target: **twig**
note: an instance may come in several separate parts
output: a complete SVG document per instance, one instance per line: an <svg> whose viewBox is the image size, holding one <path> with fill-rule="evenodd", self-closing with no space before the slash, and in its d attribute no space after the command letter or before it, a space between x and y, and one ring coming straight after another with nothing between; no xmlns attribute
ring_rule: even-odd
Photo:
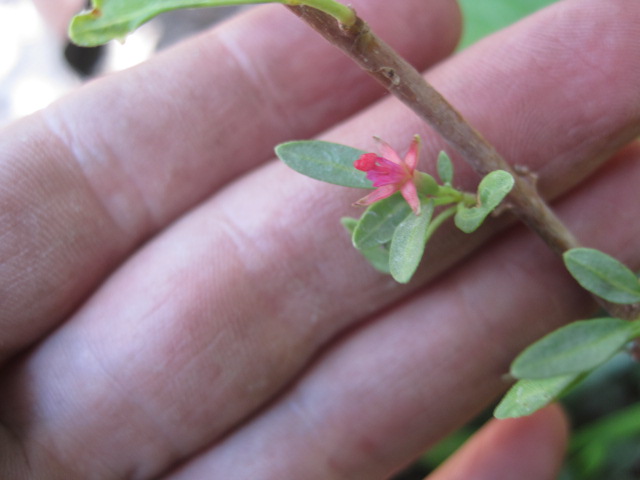
<svg viewBox="0 0 640 480"><path fill-rule="evenodd" d="M569 249L580 247L579 242L542 199L530 177L516 172L483 136L470 125L454 107L426 81L420 73L370 30L368 25L359 17L348 27L343 26L332 17L315 9L304 6L287 6L290 10L313 28L332 44L339 48L375 79L439 133L473 168L479 175L484 176L494 170L500 169L511 173L515 180L514 187L510 195L514 214L540 236L555 253L560 254ZM629 319L638 317L637 308L609 303L597 298L601 306L615 316Z"/></svg>

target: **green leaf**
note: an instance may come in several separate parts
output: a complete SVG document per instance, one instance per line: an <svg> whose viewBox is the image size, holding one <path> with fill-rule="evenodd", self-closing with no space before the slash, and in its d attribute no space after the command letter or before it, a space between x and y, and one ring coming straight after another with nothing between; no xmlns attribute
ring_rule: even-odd
<svg viewBox="0 0 640 480"><path fill-rule="evenodd" d="M457 210L454 220L454 222L457 228L466 233L471 233L478 229L484 221L486 217L490 214L490 212L478 207L470 208L461 203L458 203Z"/></svg>
<svg viewBox="0 0 640 480"><path fill-rule="evenodd" d="M397 282L402 283L407 283L411 278L415 272L422 258L428 236L428 228L434 209L433 200L421 200L421 211L420 215L416 215L412 212L399 224L395 231L391 241L389 265L390 273Z"/></svg>
<svg viewBox="0 0 640 480"><path fill-rule="evenodd" d="M589 445L592 442L598 440L605 443L612 443L616 441L638 437L640 434L640 403L636 403L624 408L616 411L582 428L573 435L571 439L570 450L574 452Z"/></svg>
<svg viewBox="0 0 640 480"><path fill-rule="evenodd" d="M342 217L340 220L341 223L350 235L352 235L358 223L358 219L350 217Z"/></svg>
<svg viewBox="0 0 640 480"><path fill-rule="evenodd" d="M478 187L479 207L492 211L497 207L513 188L514 182L512 175L505 171L501 170L495 170L486 175L481 181Z"/></svg>
<svg viewBox="0 0 640 480"><path fill-rule="evenodd" d="M481 226L486 218L502 201L511 190L514 184L514 179L508 172L501 170L496 170L491 172L483 178L478 187L478 193L477 197L478 205L473 207L468 207L461 203L458 204L458 210L454 220L457 227L465 233L471 233Z"/></svg>
<svg viewBox="0 0 640 480"><path fill-rule="evenodd" d="M71 22L69 29L69 35L72 41L83 46L94 46L102 44L114 39L122 39L146 22L161 13L177 9L251 4L258 3L285 3L284 0L145 0L93 0L91 10L75 16Z"/></svg>
<svg viewBox="0 0 640 480"><path fill-rule="evenodd" d="M566 251L563 256L566 267L579 284L587 290L613 303L629 304L640 302L640 283L634 273L616 259L597 250L586 248L577 248Z"/></svg>
<svg viewBox="0 0 640 480"><path fill-rule="evenodd" d="M581 478L612 478L612 476L603 473L602 469L614 464L618 467L620 472L630 472L633 464L637 463L637 447L640 434L640 403L636 403L627 407L619 409L593 421L573 432L568 450L571 465L579 472ZM625 475L621 477L613 476L614 478L630 478Z"/></svg>
<svg viewBox="0 0 640 480"><path fill-rule="evenodd" d="M503 398L494 411L494 417L501 419L519 417L529 415L551 403L582 379L584 375L580 374L571 374L556 377L541 379L528 379L517 381Z"/></svg>
<svg viewBox="0 0 640 480"><path fill-rule="evenodd" d="M365 173L356 169L353 164L365 152L348 146L322 141L308 140L310 141L296 141L284 143L277 146L275 150L278 157L287 165L294 170L312 178L326 182L347 187L358 188L372 188L372 183L366 178Z"/></svg>
<svg viewBox="0 0 640 480"><path fill-rule="evenodd" d="M427 196L438 195L440 191L440 187L435 179L430 175L424 172L416 172L415 182L419 195Z"/></svg>
<svg viewBox="0 0 640 480"><path fill-rule="evenodd" d="M616 318L599 318L595 319L574 322L551 333L527 348L516 358L511 367L511 374L515 377L521 379L532 379L553 377L573 373L585 372L590 371L609 359L633 339L636 334L635 324Z"/></svg>
<svg viewBox="0 0 640 480"><path fill-rule="evenodd" d="M389 197L370 205L360 219L353 233L353 243L356 248L361 249L369 247L373 247L390 242L397 226L412 212L411 208L399 192Z"/></svg>
<svg viewBox="0 0 640 480"><path fill-rule="evenodd" d="M369 262L374 268L380 272L387 274L390 274L390 268L389 264L390 254L388 245L378 245L380 246L366 248L358 250Z"/></svg>
<svg viewBox="0 0 640 480"><path fill-rule="evenodd" d="M558 0L458 0L462 11L464 23L463 28L463 35L458 48L462 49L474 43L481 38L494 32Z"/></svg>
<svg viewBox="0 0 640 480"><path fill-rule="evenodd" d="M450 185L453 181L454 171L454 167L452 162L449 156L445 151L441 151L438 156L437 163L437 169L438 175L442 182Z"/></svg>
<svg viewBox="0 0 640 480"><path fill-rule="evenodd" d="M390 273L389 268L389 248L388 244L380 244L375 246L361 249L359 251L371 264L375 269L383 273L388 274ZM340 219L342 224L351 236L352 236L355 229L358 223L358 219L348 217L344 217Z"/></svg>

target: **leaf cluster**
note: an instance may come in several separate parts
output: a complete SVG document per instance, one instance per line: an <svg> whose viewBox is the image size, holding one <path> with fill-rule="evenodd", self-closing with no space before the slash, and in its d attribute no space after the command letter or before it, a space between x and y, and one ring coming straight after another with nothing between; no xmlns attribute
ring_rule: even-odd
<svg viewBox="0 0 640 480"><path fill-rule="evenodd" d="M494 413L498 419L528 415L561 397L590 373L624 349L631 342L640 337L640 320L628 321L617 318L605 317L574 322L549 334L523 351L511 365L510 375L519 380L504 397ZM611 302L621 304L632 304L640 302L640 282L633 272L617 260L597 250L585 248L568 250L563 256L566 267L580 285L592 293Z"/></svg>
<svg viewBox="0 0 640 480"><path fill-rule="evenodd" d="M427 242L444 221L453 217L455 225L466 234L477 230L489 215L502 201L514 185L513 177L505 171L497 170L484 177L478 186L477 194L469 194L453 187L454 173L453 163L445 152L440 152L437 163L437 170L440 183L428 173L419 172L418 186L421 202L421 211L419 215L415 215L399 192L368 207L360 218L343 218L342 223L351 235L353 245L378 270L392 275L397 282L406 283L412 278L423 256ZM373 188L365 173L354 168L353 163L365 152L347 146L321 141L293 141L276 146L276 153L283 162L296 171L312 178L337 185L358 188Z"/></svg>

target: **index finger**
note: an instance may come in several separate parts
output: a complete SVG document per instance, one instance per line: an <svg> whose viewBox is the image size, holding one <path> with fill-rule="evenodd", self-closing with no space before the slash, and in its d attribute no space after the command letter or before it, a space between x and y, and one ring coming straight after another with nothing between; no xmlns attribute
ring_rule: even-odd
<svg viewBox="0 0 640 480"><path fill-rule="evenodd" d="M0 195L2 235L0 241L0 321L2 327L0 361L39 337L72 311L110 271L144 240L235 177L270 158L274 144L284 140L310 136L343 119L376 98L382 91L349 61L279 5L256 8L213 31L166 52L142 66L100 80L38 114L5 129L0 136ZM434 62L452 51L459 29L456 4L447 0L409 1L393 4L381 0L355 2L356 7L419 68ZM395 22L385 21L392 9Z"/></svg>

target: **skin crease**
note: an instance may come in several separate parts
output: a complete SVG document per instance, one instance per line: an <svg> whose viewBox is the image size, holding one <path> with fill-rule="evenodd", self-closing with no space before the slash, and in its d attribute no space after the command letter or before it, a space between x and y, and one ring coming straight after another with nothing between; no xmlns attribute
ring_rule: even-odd
<svg viewBox="0 0 640 480"><path fill-rule="evenodd" d="M322 137L372 149L371 135L378 134L401 152L416 132L426 140L421 169L431 170L440 142L390 98L355 114L381 94L344 60L278 7L259 8L136 69L95 82L42 113L23 120L0 133L1 169L0 305L2 373L0 473L11 478L235 478L383 479L488 403L506 387L500 377L517 351L554 327L589 313L591 304L540 241L519 227L478 248L493 230L470 239L443 230L416 282L402 287L373 272L349 246L337 220L362 193L308 180L269 160L274 142L315 135L337 123ZM433 68L428 77L507 157L540 172L543 190L557 197L560 214L584 241L637 266L635 247L640 150L632 145L600 165L639 133L638 58L640 7L619 1L567 0ZM398 3L392 16L388 2L357 2L358 12L423 69L441 59L453 48L459 19L452 1ZM552 447L519 457L525 471L530 460L547 468L538 478L554 478L566 433L558 411L520 422L491 425L459 459L486 452L485 475L513 473L510 437L542 435ZM313 63L282 62L292 34ZM474 183L474 178L459 161L456 166L461 185ZM468 462L454 459L448 479L464 471ZM599 175L584 179L596 167Z"/></svg>

